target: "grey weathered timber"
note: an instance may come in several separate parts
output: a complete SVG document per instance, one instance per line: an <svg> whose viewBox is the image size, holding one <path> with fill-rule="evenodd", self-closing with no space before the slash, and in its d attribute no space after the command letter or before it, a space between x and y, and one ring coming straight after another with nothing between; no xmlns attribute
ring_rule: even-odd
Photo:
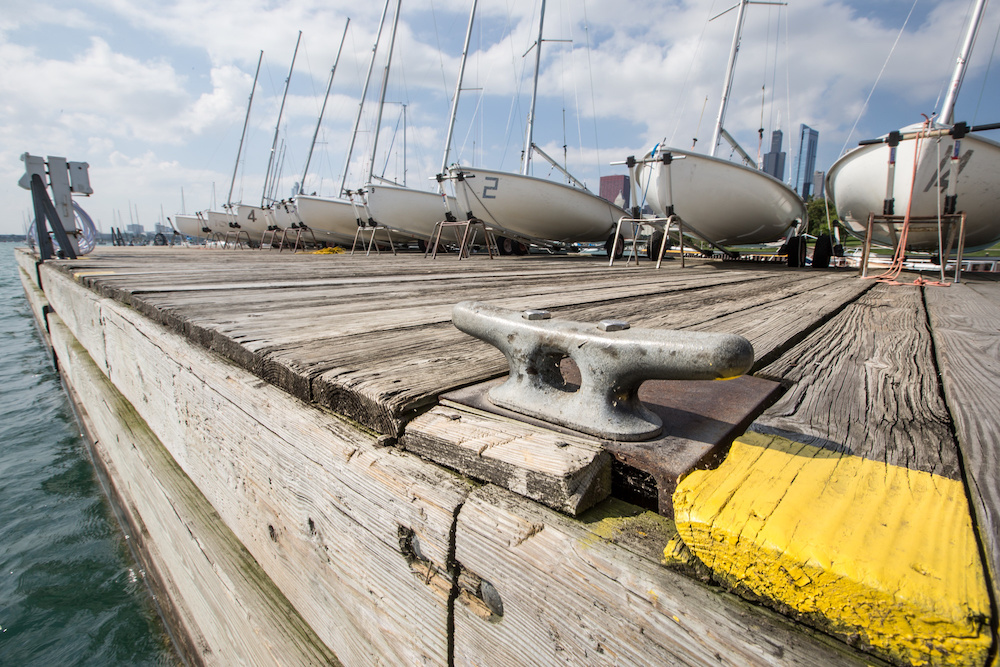
<svg viewBox="0 0 1000 667"><path fill-rule="evenodd" d="M823 666L859 664L855 654L817 635L807 634L776 615L759 612L740 600L663 568L656 560L610 542L605 538L615 527L627 525L628 516L607 517L597 524L572 520L490 484L474 492L464 504L458 517L456 557L474 581L485 580L489 610L485 611L469 591L463 591L455 608L455 664L512 667L523 665L772 665L780 663ZM657 535L657 527L638 525L631 530Z"/></svg>
<svg viewBox="0 0 1000 667"><path fill-rule="evenodd" d="M946 402L951 413L962 458L969 498L986 556L986 564L991 580L994 601L1000 599L1000 468L1000 335L1000 282L970 284L968 282L946 288L924 288L926 306L932 329L936 355Z"/></svg>
<svg viewBox="0 0 1000 667"><path fill-rule="evenodd" d="M402 443L406 449L478 480L488 481L571 515L578 515L611 494L611 457L597 441L558 433L456 404L434 407L408 424Z"/></svg>
<svg viewBox="0 0 1000 667"><path fill-rule="evenodd" d="M509 309L549 308L555 317L578 320L625 319L635 326L742 334L754 344L761 373L783 382L789 391L757 424L800 440L961 479L952 422L963 454L981 531L988 530L995 458L976 411L956 408L961 397L993 389L964 362L965 349L991 351L992 282L967 278L968 298L985 316L970 326L960 313L941 311L941 338L931 297L925 310L916 288L884 288L844 272L694 261L689 268L613 267L591 257L529 257L430 263L411 255L374 259L195 249L102 248L84 259L45 263L41 281L51 308L231 531L319 638L346 663L523 664L568 661L649 664L836 664L858 656L832 639L669 569L698 568L694 560L673 561L680 545L671 521L610 498L579 514L603 493L606 466L595 442L561 446L553 434L451 405L436 406L442 394L503 376L508 368L502 353L455 330L449 319L454 302L476 298ZM20 255L27 287L35 263ZM943 397L934 369L935 350L945 389ZM983 439L982 452L964 453L977 437ZM479 484L475 480L498 482L519 494ZM979 404L992 411L991 392Z"/></svg>
<svg viewBox="0 0 1000 667"><path fill-rule="evenodd" d="M338 665L338 661L244 547L131 406L110 383L54 313L49 318L51 336L64 376L92 445L95 462L100 465L126 519L129 537L137 541L145 578L150 579L182 655L188 664L227 665L236 663L259 665Z"/></svg>
<svg viewBox="0 0 1000 667"><path fill-rule="evenodd" d="M950 416L940 393L933 356L932 341L919 288L878 284L776 361L757 373L790 385L787 393L755 422L753 429L783 435L793 440L958 480L959 474L957 447L950 430Z"/></svg>
<svg viewBox="0 0 1000 667"><path fill-rule="evenodd" d="M348 664L387 661L403 664L447 662L448 557L453 518L470 485L442 469L391 448L379 447L373 436L301 402L163 328L124 305L97 296L47 265L41 272L57 313L68 312L67 326L114 385L152 429L187 476L198 486L229 528L329 648ZM409 550L402 549L400 534L408 535ZM410 552L417 549L424 560L416 563Z"/></svg>
<svg viewBox="0 0 1000 667"><path fill-rule="evenodd" d="M79 281L101 294L122 302L302 399L318 403L382 433L396 434L416 412L433 404L439 391L500 376L506 368L501 355L485 347L479 348L450 326L450 307L457 301L472 297L510 308L546 307L565 317L582 310L597 317L626 317L645 327L684 328L741 312L756 300L787 302L796 289L807 291L827 283L844 284L846 274L787 273L781 276L738 264L724 271L711 267L657 275L636 268L612 272L592 258L530 258L514 263L424 263L417 257L399 257L390 262L364 262L341 256L277 256L251 252L224 252L193 249L179 251L188 273L177 271L176 255L142 249L123 250L60 267L80 274ZM799 329L807 329L819 315L794 320ZM434 373L430 382L426 370L433 365ZM840 298L852 298L846 289Z"/></svg>

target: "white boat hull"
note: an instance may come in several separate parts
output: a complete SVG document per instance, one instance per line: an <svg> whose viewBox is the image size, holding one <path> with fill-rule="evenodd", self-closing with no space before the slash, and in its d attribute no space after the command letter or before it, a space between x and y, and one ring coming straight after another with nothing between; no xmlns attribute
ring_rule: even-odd
<svg viewBox="0 0 1000 667"><path fill-rule="evenodd" d="M204 231L205 222L195 215L177 214L173 216L173 224L175 229L180 233L186 236L194 238L211 238L211 232Z"/></svg>
<svg viewBox="0 0 1000 667"><path fill-rule="evenodd" d="M730 161L672 148L668 151L675 158L668 166L661 162L643 162L636 165L639 206L647 203L658 217L667 217L668 208L672 203L674 213L680 217L685 226L706 240L721 246L756 244L774 242L787 235L792 225L805 217L805 207L800 197L783 183L763 172ZM653 160L652 154L647 154L644 159Z"/></svg>
<svg viewBox="0 0 1000 667"><path fill-rule="evenodd" d="M1000 144L971 134L961 139L957 193L957 211L966 213L966 249L988 247L1000 240ZM921 139L919 156L915 155L917 144L916 140L903 140L897 148L893 190L894 215L904 216L909 206L911 217L935 217L941 209L952 177L950 157L955 141L949 136ZM864 239L870 213L882 214L888 175L889 146L883 143L859 147L840 158L831 168L827 177L828 189L841 219L852 234ZM914 250L938 251L938 224L934 222L910 223L907 247ZM872 242L892 247L896 237L885 223L875 223ZM917 162L916 178L913 173L915 157Z"/></svg>
<svg viewBox="0 0 1000 667"><path fill-rule="evenodd" d="M506 232L516 238L547 243L580 243L605 242L611 235L619 219L627 214L624 210L588 191L536 177L471 167L457 166L451 168L452 175L463 172L464 180L456 180L456 193L462 216L468 211L502 234Z"/></svg>
<svg viewBox="0 0 1000 667"><path fill-rule="evenodd" d="M226 218L227 224L232 223L239 226L229 226L229 232L243 231L247 233L253 243L259 244L268 228L276 223L273 211L257 206L239 204L234 205L235 215L231 216L226 213L210 213L210 220L212 215L216 215Z"/></svg>
<svg viewBox="0 0 1000 667"><path fill-rule="evenodd" d="M359 215L365 215L364 211L347 200L301 194L296 196L295 202L299 215L304 223L317 234L323 234L338 239L337 243L351 247L357 231ZM383 229L376 232L376 240L385 243L389 242L389 236ZM392 241L406 240L393 234ZM371 235L365 234L364 239L369 240Z"/></svg>
<svg viewBox="0 0 1000 667"><path fill-rule="evenodd" d="M389 185L367 185L366 196L369 211L376 222L425 241L430 240L434 233L436 224L445 219L448 209L457 217L463 217L455 197L447 196L447 209L442 194Z"/></svg>
<svg viewBox="0 0 1000 667"><path fill-rule="evenodd" d="M274 204L272 211L272 220L281 230L303 226L309 228L312 236L307 232L301 237L311 241L313 237L317 241L326 243L328 245L349 245L352 239L339 234L335 234L319 229L314 229L308 226L302 218L297 209L295 201L288 200Z"/></svg>

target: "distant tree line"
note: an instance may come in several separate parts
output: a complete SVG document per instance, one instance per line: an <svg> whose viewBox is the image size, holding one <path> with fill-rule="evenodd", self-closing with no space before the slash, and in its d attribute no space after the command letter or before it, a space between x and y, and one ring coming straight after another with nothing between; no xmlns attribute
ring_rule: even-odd
<svg viewBox="0 0 1000 667"><path fill-rule="evenodd" d="M831 233L831 227L830 223L836 224L840 222L835 209L834 202L821 197L814 197L809 199L806 203L809 225L807 232L811 235L818 236ZM827 216L829 211L829 224Z"/></svg>

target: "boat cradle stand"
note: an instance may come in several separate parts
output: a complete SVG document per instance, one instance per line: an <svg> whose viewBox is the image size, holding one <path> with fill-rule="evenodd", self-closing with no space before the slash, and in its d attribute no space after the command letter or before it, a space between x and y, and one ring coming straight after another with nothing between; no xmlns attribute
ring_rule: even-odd
<svg viewBox="0 0 1000 667"><path fill-rule="evenodd" d="M492 230L484 221L470 215L466 220L443 220L436 223L434 231L425 251L425 259L430 252L432 259L436 258L437 250L441 240L442 232L445 227L450 227L455 229L456 240L459 244L459 260L470 256L477 232L476 226L482 227L487 249L490 259L494 259L494 248L497 255L501 254ZM462 233L458 234L461 227Z"/></svg>
<svg viewBox="0 0 1000 667"><path fill-rule="evenodd" d="M940 263L941 269L941 281L945 279L945 268L957 233L958 241L956 252L955 274L954 283L961 283L961 269L964 252L965 240L965 226L966 216L965 212L938 216L932 216L910 217L894 215L877 215L873 211L869 215L863 246L862 256L859 268L859 277L867 278L867 271L871 250L873 232L875 223L885 223L895 246L900 242L896 230L897 226L901 226L905 223L940 223L947 228L947 239L944 247L941 251Z"/></svg>
<svg viewBox="0 0 1000 667"><path fill-rule="evenodd" d="M380 254L380 250L375 240L377 231L384 231L388 237L390 248L394 256L396 253L394 244L389 227L377 224L374 220L370 219L368 223L359 222L354 238L351 249L351 255L353 255L357 247L360 239L362 249L366 250L366 257L369 256L371 251L374 247L376 254ZM370 231L371 234L367 243L365 243L364 234L365 231Z"/></svg>
<svg viewBox="0 0 1000 667"><path fill-rule="evenodd" d="M249 233L245 230L234 228L225 234L223 242L223 248L229 248L231 242L233 250L234 249L243 247L241 240L242 237L245 237L247 246L252 248L252 242Z"/></svg>
<svg viewBox="0 0 1000 667"><path fill-rule="evenodd" d="M609 267L613 265L617 250L619 239L624 239L621 235L621 230L624 224L632 224L632 238L636 240L641 225L648 225L661 232L663 236L657 254L656 268L660 269L669 237L671 226L675 226L678 232L678 247L683 248L684 225L680 216L673 214L667 217L649 218L635 218L623 217L619 219L614 233L612 250L610 254ZM637 266L639 259L634 241L629 256L626 261L626 266L635 256ZM685 266L683 249L681 254L681 268Z"/></svg>
<svg viewBox="0 0 1000 667"><path fill-rule="evenodd" d="M308 233L314 247L319 245L312 230L307 226L303 224L290 227L282 228L275 227L266 231L262 237L261 250L268 244L273 251L275 244L275 238L280 230L281 234L277 244L277 248L280 254L284 247L288 247L289 235L294 236L294 242L290 246L293 253L298 251L300 244L305 249L307 241L302 238L304 233ZM271 238L269 243L264 240L271 234Z"/></svg>

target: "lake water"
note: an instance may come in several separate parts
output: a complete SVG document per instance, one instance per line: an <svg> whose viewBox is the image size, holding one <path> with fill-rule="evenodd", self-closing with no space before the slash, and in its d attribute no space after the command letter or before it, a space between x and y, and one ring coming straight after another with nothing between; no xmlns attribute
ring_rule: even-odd
<svg viewBox="0 0 1000 667"><path fill-rule="evenodd" d="M11 243L0 243L0 340L4 341L0 364L0 665L179 665L120 530L103 495L71 407L24 298Z"/></svg>

